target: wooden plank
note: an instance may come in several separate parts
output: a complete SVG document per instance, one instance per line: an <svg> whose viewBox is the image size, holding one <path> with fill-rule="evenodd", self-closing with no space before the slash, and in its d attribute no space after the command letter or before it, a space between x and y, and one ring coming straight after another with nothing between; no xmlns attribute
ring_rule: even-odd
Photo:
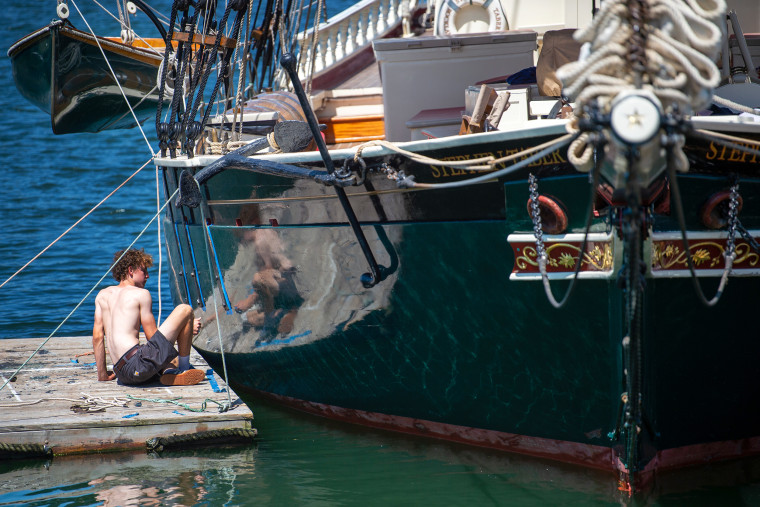
<svg viewBox="0 0 760 507"><path fill-rule="evenodd" d="M364 116L344 117L334 117L318 118L319 123L327 125L324 134L326 143L331 144L351 142L366 142L372 140L380 140L384 139L384 119L383 115L368 115Z"/></svg>
<svg viewBox="0 0 760 507"><path fill-rule="evenodd" d="M381 86L381 81L379 67L375 61L372 61L366 66L341 83L340 85L335 87L337 89L361 89Z"/></svg>
<svg viewBox="0 0 760 507"><path fill-rule="evenodd" d="M232 391L233 404L229 411L219 413L219 404L227 404L227 392L215 392L208 378L195 386L163 386L157 381L137 386L125 386L115 382L98 382L95 366L90 337L52 338L27 365L0 393L0 444L15 445L47 445L56 454L86 453L144 447L148 438L193 434L205 431L220 430L251 429L253 414ZM36 349L43 339L4 339L4 352L0 366L0 386ZM195 368L208 369L207 364L194 350L190 359ZM221 390L228 387L215 372L213 377ZM187 408L200 410L205 402L205 410L197 413ZM182 406L168 400L187 405Z"/></svg>
<svg viewBox="0 0 760 507"><path fill-rule="evenodd" d="M208 47L213 47L216 42L216 36L206 35L205 37L197 33L192 36L192 42L195 46L197 44L202 44ZM234 49L237 42L236 40L222 36L220 39L220 47L224 47L230 49ZM175 32L171 40L185 42L190 42L190 34L183 32Z"/></svg>

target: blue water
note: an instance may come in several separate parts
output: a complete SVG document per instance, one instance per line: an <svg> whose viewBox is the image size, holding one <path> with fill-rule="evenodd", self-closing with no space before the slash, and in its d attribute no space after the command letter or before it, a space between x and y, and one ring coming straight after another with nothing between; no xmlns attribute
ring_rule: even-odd
<svg viewBox="0 0 760 507"><path fill-rule="evenodd" d="M608 474L542 461L363 429L290 413L249 400L261 438L252 446L168 453L158 457L137 453L52 459L48 461L0 462L0 505L468 505L618 505L631 502ZM25 101L15 89L6 52L13 41L54 19L56 1L12 1L4 3L0 64L0 159L0 284L33 257L149 159L150 152L138 129L92 134L53 136L49 116ZM0 290L0 338L47 337L81 301L81 306L57 332L58 336L86 335L91 332L94 295L85 295L111 282L97 282L107 271L115 251L130 244L156 212L155 170L149 165L81 224ZM756 460L706 468L663 478L656 490L633 504L682 505L760 505L760 463ZM102 33L114 30L114 24L88 1L79 1L94 29ZM155 223L136 244L158 259L159 249ZM154 267L149 285L154 297L154 312L158 312L158 270ZM163 274L161 303L164 311L171 306L167 278ZM145 130L155 150L157 145L151 124ZM74 25L83 27L70 0ZM337 12L342 5L333 1L330 12ZM158 7L170 5L167 0L152 3ZM136 23L149 31L150 24Z"/></svg>

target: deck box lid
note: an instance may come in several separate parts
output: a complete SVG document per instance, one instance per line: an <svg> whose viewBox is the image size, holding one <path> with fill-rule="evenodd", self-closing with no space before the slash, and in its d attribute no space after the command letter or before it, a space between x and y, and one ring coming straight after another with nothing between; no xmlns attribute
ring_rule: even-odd
<svg viewBox="0 0 760 507"><path fill-rule="evenodd" d="M537 38L537 32L530 30L512 30L496 33L466 34L460 35L430 36L407 38L378 39L371 42L378 59L382 59L382 52L386 51L409 50L435 48L454 48L463 46L493 44L499 44L523 42L535 42Z"/></svg>

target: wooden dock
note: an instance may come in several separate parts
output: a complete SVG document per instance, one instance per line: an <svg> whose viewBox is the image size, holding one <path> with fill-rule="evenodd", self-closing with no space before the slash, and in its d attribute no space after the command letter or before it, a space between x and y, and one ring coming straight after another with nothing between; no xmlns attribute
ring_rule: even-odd
<svg viewBox="0 0 760 507"><path fill-rule="evenodd" d="M158 381L138 386L123 386L116 381L98 382L90 336L51 339L0 393L0 455L39 455L39 450L56 455L123 450L146 447L146 441L153 439L152 443L195 443L253 438L252 413L234 393L230 392L232 404L228 411L220 412L220 406L228 407L227 386L219 375L212 371L200 384L193 386L163 386ZM0 366L0 387L13 373L42 343L44 339L4 339ZM197 368L209 369L207 364L194 350L190 362Z"/></svg>

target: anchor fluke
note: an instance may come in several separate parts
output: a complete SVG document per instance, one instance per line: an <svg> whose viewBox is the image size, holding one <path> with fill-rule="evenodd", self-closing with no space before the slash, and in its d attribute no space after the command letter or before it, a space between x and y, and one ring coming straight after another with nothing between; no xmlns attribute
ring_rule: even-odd
<svg viewBox="0 0 760 507"><path fill-rule="evenodd" d="M217 174L235 165L232 161L240 158L249 156L269 146L284 152L294 152L301 151L307 148L313 139L310 128L306 122L291 120L276 123L271 138L267 137L259 138L244 146L223 156L200 171L194 177L189 170L183 170L179 179L179 195L174 203L178 207L183 206L198 207L201 201L200 185L204 183Z"/></svg>

